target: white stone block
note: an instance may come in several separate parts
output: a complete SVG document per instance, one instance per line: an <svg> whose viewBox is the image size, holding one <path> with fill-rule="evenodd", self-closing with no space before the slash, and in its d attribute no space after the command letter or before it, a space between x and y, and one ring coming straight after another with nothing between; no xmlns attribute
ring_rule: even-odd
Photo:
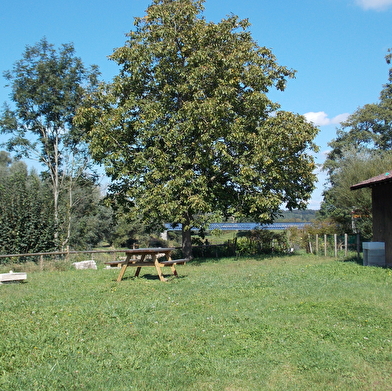
<svg viewBox="0 0 392 391"><path fill-rule="evenodd" d="M76 269L81 269L79 270L86 269L95 269L96 271L97 267L96 262L93 260L85 260L87 261L75 262L73 264Z"/></svg>
<svg viewBox="0 0 392 391"><path fill-rule="evenodd" d="M3 282L17 281L26 280L27 278L27 273L23 272L19 272L15 273L12 271L11 271L8 273L0 274L0 284Z"/></svg>

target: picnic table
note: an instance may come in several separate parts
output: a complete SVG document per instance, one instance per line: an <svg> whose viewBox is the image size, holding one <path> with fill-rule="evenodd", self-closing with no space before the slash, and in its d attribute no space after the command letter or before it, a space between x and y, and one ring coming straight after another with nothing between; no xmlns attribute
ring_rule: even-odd
<svg viewBox="0 0 392 391"><path fill-rule="evenodd" d="M108 262L106 264L122 266L117 279L117 283L121 281L127 268L130 267L136 267L135 277L138 277L142 267L155 267L156 270L161 281L168 281L162 274L162 268L169 265L174 276L178 276L175 266L178 264L185 264L188 259L182 259L172 260L171 254L174 248L141 248L139 249L133 249L125 250L126 259L124 261ZM160 259L165 256L164 260Z"/></svg>

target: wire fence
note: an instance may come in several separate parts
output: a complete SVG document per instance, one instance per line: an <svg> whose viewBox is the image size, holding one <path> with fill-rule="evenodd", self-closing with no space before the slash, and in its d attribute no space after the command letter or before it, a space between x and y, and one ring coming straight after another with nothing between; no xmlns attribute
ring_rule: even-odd
<svg viewBox="0 0 392 391"><path fill-rule="evenodd" d="M348 257L351 253L356 253L358 259L362 250L362 240L359 234L348 234L340 235L336 234L330 235L325 234L323 235L316 234L314 235L309 235L307 245L306 251L313 254L321 256L329 256L337 258L342 257Z"/></svg>

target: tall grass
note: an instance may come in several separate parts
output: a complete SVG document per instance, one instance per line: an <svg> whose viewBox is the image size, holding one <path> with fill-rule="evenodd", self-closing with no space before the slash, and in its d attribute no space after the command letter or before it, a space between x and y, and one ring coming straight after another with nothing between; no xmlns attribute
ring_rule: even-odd
<svg viewBox="0 0 392 391"><path fill-rule="evenodd" d="M360 266L353 262L336 261L330 258L310 256L287 256L197 261L178 268L180 279L170 278L168 283L161 283L151 268L144 268L137 279L132 278L133 270L128 271L120 284L115 282L119 270L71 270L29 273L27 283L0 285L1 332L0 351L0 390L14 390L227 390L391 390L392 346L392 270Z"/></svg>

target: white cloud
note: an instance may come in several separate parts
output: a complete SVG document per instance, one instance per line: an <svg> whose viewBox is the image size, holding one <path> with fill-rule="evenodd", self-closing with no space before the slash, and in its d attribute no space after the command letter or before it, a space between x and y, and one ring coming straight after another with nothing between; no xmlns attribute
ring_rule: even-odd
<svg viewBox="0 0 392 391"><path fill-rule="evenodd" d="M324 112L307 112L309 113L305 113L304 115L308 122L312 122L314 125L319 126L329 125L330 123L328 117L328 115Z"/></svg>
<svg viewBox="0 0 392 391"><path fill-rule="evenodd" d="M392 0L355 0L358 5L366 10L370 9L379 10L379 11L384 10L390 6L392 5Z"/></svg>
<svg viewBox="0 0 392 391"><path fill-rule="evenodd" d="M349 114L347 113L340 114L332 118L328 118L328 114L322 111L320 112L309 112L304 114L304 115L308 122L312 122L314 125L319 126L323 126L330 125L339 124L344 121L348 118Z"/></svg>
<svg viewBox="0 0 392 391"><path fill-rule="evenodd" d="M347 120L350 115L349 113L343 113L336 116L331 120L332 124L339 124Z"/></svg>

